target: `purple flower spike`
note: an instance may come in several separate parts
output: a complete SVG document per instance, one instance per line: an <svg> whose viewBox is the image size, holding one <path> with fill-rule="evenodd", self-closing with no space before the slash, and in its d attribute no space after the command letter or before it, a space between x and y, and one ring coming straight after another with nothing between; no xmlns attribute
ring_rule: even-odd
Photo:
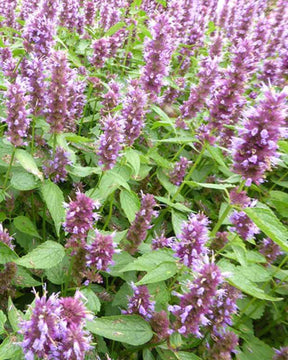
<svg viewBox="0 0 288 360"><path fill-rule="evenodd" d="M7 109L7 118L2 121L7 123L8 129L6 133L8 140L15 146L21 146L25 144L24 139L28 134L29 125L31 120L28 117L29 112L26 108L28 100L28 96L25 95L26 89L20 79L16 79L14 83L8 83L7 93L6 97L7 97L6 105Z"/></svg>
<svg viewBox="0 0 288 360"><path fill-rule="evenodd" d="M7 230L2 228L4 227L0 223L0 242L5 244L11 248L12 250L14 249L14 245L12 244L13 238L14 237L10 236Z"/></svg>
<svg viewBox="0 0 288 360"><path fill-rule="evenodd" d="M278 256L282 254L282 252L279 246L269 238L264 238L261 243L259 247L259 252L263 255L264 255L267 261L267 263L271 264L276 260Z"/></svg>
<svg viewBox="0 0 288 360"><path fill-rule="evenodd" d="M260 232L259 228L255 225L251 219L247 216L245 212L235 210L230 217L230 221L232 222L233 226L230 230L237 232L240 237L245 240L250 240L254 239L254 236Z"/></svg>
<svg viewBox="0 0 288 360"><path fill-rule="evenodd" d="M288 346L284 347L283 347L278 350L275 350L275 354L273 358L273 360L287 360L288 358Z"/></svg>
<svg viewBox="0 0 288 360"><path fill-rule="evenodd" d="M203 265L200 269L197 277L190 286L189 292L183 295L177 295L180 297L180 301L179 305L169 306L168 309L173 313L176 318L176 330L181 334L185 336L192 334L198 337L202 337L200 330L200 326L206 326L211 323L207 316L210 314L212 305L214 304L214 298L217 293L217 287L223 282L221 273L218 267L213 263L209 263Z"/></svg>
<svg viewBox="0 0 288 360"><path fill-rule="evenodd" d="M237 335L235 333L227 331L225 331L221 333L217 333L217 335L214 335L213 339L215 342L211 348L209 350L209 359L218 360L230 360L234 359L232 354L238 352L235 350L238 345L238 341L239 339Z"/></svg>
<svg viewBox="0 0 288 360"><path fill-rule="evenodd" d="M81 245L85 245L85 241L87 237L88 231L93 228L93 224L95 220L98 216L96 213L93 213L93 210L98 207L97 203L95 202L84 194L79 191L76 194L76 200L70 202L67 206L68 210L67 209L66 220L64 224L65 231L71 234L71 238L66 246L70 246L74 240L75 242Z"/></svg>
<svg viewBox="0 0 288 360"><path fill-rule="evenodd" d="M146 63L143 69L141 80L144 90L150 93L150 94L153 99L157 97L163 85L163 77L167 76L169 72L169 66L173 49L172 38L173 29L167 14L163 13L156 16L150 23L150 30L152 35L152 39L147 40L144 45L144 59Z"/></svg>
<svg viewBox="0 0 288 360"><path fill-rule="evenodd" d="M95 239L90 245L86 245L87 254L86 257L86 263L87 267L96 271L107 271L109 266L113 264L112 258L115 251L113 241L113 235L104 235L97 231L96 232Z"/></svg>
<svg viewBox="0 0 288 360"><path fill-rule="evenodd" d="M175 255L180 258L180 261L185 265L189 267L193 266L195 261L197 262L203 254L207 254L208 250L205 246L208 240L208 227L209 221L207 217L203 214L199 213L200 214L190 214L188 221L183 223L181 233L178 237L180 241L176 241L170 245L175 252Z"/></svg>
<svg viewBox="0 0 288 360"><path fill-rule="evenodd" d="M131 284L134 294L130 297L129 298L128 305L128 309L127 311L123 311L124 314L137 314L141 316L147 320L149 320L154 312L154 306L155 302L150 300L151 297L148 288L144 285L138 286L138 287L133 284Z"/></svg>
<svg viewBox="0 0 288 360"><path fill-rule="evenodd" d="M234 171L242 176L246 181L246 186L250 186L253 182L258 185L264 181L265 172L270 170L275 160L278 156L277 151L277 142L284 133L283 127L285 123L285 117L287 108L285 103L287 95L284 91L280 93L276 93L271 89L264 92L264 99L260 101L259 105L248 113L247 119L244 123L244 128L239 130L239 138L234 139L233 149Z"/></svg>
<svg viewBox="0 0 288 360"><path fill-rule="evenodd" d="M128 91L123 104L122 115L124 119L125 123L125 129L126 141L129 146L132 146L135 140L139 137L144 126L145 108L147 101L147 96L145 92L141 89L136 81L131 81L129 86Z"/></svg>
<svg viewBox="0 0 288 360"><path fill-rule="evenodd" d="M152 209L156 206L156 202L153 195L149 194L142 194L141 208L137 213L135 219L130 228L127 235L127 239L130 243L126 245L125 250L132 254L136 253L139 246L146 238L147 232L151 227L151 221L153 217L158 215L158 213Z"/></svg>
<svg viewBox="0 0 288 360"><path fill-rule="evenodd" d="M47 178L51 178L53 182L57 183L60 182L64 182L66 179L68 174L66 168L67 165L71 165L71 161L69 159L69 153L67 152L63 149L59 147L57 147L54 156L52 151L51 155L53 159L49 160L43 168L44 173Z"/></svg>
<svg viewBox="0 0 288 360"><path fill-rule="evenodd" d="M187 161L189 160L185 157L180 157L180 159L175 165L173 171L170 172L170 180L173 184L178 186L181 185L182 182L185 176L187 167L191 164L191 161Z"/></svg>
<svg viewBox="0 0 288 360"><path fill-rule="evenodd" d="M15 70L17 65L15 60L9 47L3 47L5 48L0 48L0 67L3 72L4 75L8 77L12 80L16 78L17 77L17 73Z"/></svg>
<svg viewBox="0 0 288 360"><path fill-rule="evenodd" d="M107 170L112 169L115 165L119 156L119 153L123 146L124 138L124 127L123 120L117 116L113 117L110 115L108 115L102 120L104 133L100 137L100 144L97 153L100 157L99 164L103 166L103 170Z"/></svg>

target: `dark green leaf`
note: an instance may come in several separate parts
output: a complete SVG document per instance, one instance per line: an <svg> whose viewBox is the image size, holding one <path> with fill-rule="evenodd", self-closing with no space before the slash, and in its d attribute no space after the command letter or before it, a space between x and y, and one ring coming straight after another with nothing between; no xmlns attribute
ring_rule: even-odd
<svg viewBox="0 0 288 360"><path fill-rule="evenodd" d="M23 233L30 235L34 237L42 239L41 238L41 236L39 235L35 226L28 217L24 216L19 216L15 218L13 222L16 228L17 229Z"/></svg>
<svg viewBox="0 0 288 360"><path fill-rule="evenodd" d="M141 280L136 283L137 287L139 285L146 284L155 283L169 279L177 273L177 267L175 263L173 262L164 262L154 269L146 274Z"/></svg>

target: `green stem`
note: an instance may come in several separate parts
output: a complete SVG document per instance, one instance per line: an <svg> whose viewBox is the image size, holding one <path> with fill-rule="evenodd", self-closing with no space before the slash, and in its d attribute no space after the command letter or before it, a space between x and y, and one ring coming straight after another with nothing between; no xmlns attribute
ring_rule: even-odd
<svg viewBox="0 0 288 360"><path fill-rule="evenodd" d="M44 203L43 207L42 222L42 237L45 242L46 238L46 206Z"/></svg>
<svg viewBox="0 0 288 360"><path fill-rule="evenodd" d="M225 219L229 213L231 209L232 208L230 204L227 204L227 206L223 213L222 214L220 218L214 227L210 234L210 238L213 239L215 236L217 232L223 223Z"/></svg>
<svg viewBox="0 0 288 360"><path fill-rule="evenodd" d="M6 174L3 186L5 192L7 184L11 170L13 163L15 155L16 149L14 146L10 161Z"/></svg>
<svg viewBox="0 0 288 360"><path fill-rule="evenodd" d="M31 148L31 154L32 156L34 152L35 140L35 118L33 115L32 122L32 133Z"/></svg>

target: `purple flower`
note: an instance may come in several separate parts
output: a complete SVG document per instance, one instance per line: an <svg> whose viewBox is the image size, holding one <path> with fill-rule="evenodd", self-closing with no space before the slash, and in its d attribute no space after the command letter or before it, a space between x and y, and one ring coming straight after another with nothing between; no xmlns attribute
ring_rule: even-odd
<svg viewBox="0 0 288 360"><path fill-rule="evenodd" d="M211 314L208 317L211 322L211 326L215 334L220 330L232 325L232 316L237 313L238 308L236 302L241 296L241 292L237 289L225 282L220 289L218 289L216 294L215 301L213 305Z"/></svg>
<svg viewBox="0 0 288 360"><path fill-rule="evenodd" d="M15 70L17 65L15 60L9 47L2 47L4 48L0 48L0 67L6 77L8 77L12 80L16 78L17 77L17 73Z"/></svg>
<svg viewBox="0 0 288 360"><path fill-rule="evenodd" d="M99 233L101 232L96 231L95 238L92 243L86 246L87 253L86 258L86 263L87 267L93 270L98 271L107 271L109 266L113 264L112 258L115 251L113 241L113 235L106 235Z"/></svg>
<svg viewBox="0 0 288 360"><path fill-rule="evenodd" d="M36 293L35 306L32 310L32 314L30 319L26 321L22 321L20 325L24 338L21 344L26 360L34 360L35 356L49 360L61 360L65 359L74 360L84 360L85 354L91 348L90 344L91 340L89 333L83 330L86 319L91 319L92 317L81 301L81 294L76 292L74 298L70 297L66 298L59 298L56 294L52 294L47 300L47 294L44 288L44 294L41 298Z"/></svg>
<svg viewBox="0 0 288 360"><path fill-rule="evenodd" d="M171 246L171 238L167 238L164 233L163 231L159 236L156 236L156 237L152 239L152 245L151 243L152 249L153 250L155 250Z"/></svg>
<svg viewBox="0 0 288 360"><path fill-rule="evenodd" d="M118 104L120 99L120 86L117 82L113 81L112 80L109 84L109 89L108 91L103 97L102 105L104 106L101 110L101 115L106 115L106 114L111 112Z"/></svg>
<svg viewBox="0 0 288 360"><path fill-rule="evenodd" d="M146 112L145 108L147 103L147 96L145 92L139 86L137 81L132 80L128 87L128 91L124 99L122 112L121 114L124 119L125 123L125 127L124 131L126 136L126 143L130 146L132 146L135 140L139 137L144 126L144 119Z"/></svg>
<svg viewBox="0 0 288 360"><path fill-rule="evenodd" d="M27 137L28 133L29 126L31 119L28 118L29 111L26 108L28 100L26 93L26 89L23 83L21 83L19 78L13 83L8 84L6 99L7 117L1 122L6 122L8 129L6 133L8 140L15 146L21 146L25 144L23 139Z"/></svg>
<svg viewBox="0 0 288 360"><path fill-rule="evenodd" d="M71 165L71 161L69 159L69 153L67 152L63 149L59 147L57 147L55 153L51 152L51 157L53 158L49 160L43 168L44 173L47 178L51 178L53 182L57 183L60 182L64 182L66 179L68 174L66 168L67 165Z"/></svg>
<svg viewBox="0 0 288 360"><path fill-rule="evenodd" d="M271 264L276 260L278 256L282 254L280 247L269 238L264 238L261 243L259 247L259 252L263 255L264 255L267 261L267 263Z"/></svg>
<svg viewBox="0 0 288 360"><path fill-rule="evenodd" d="M147 39L144 44L144 55L145 65L142 72L141 81L144 90L148 92L153 99L157 97L163 85L163 78L169 74L169 66L173 49L171 33L172 33L172 27L168 15L163 13L156 16L154 18L149 25L149 29L152 35L152 39Z"/></svg>
<svg viewBox="0 0 288 360"><path fill-rule="evenodd" d="M153 217L158 215L158 213L152 209L156 206L156 202L153 195L149 194L142 194L141 206L140 210L136 214L136 216L127 234L127 239L129 243L126 245L125 250L131 254L135 254L140 244L145 240L147 236L147 232L151 227L151 221Z"/></svg>
<svg viewBox="0 0 288 360"><path fill-rule="evenodd" d="M38 7L38 9L29 16L27 21L23 29L24 46L28 52L34 52L36 56L49 56L52 48L55 42L53 38L56 33L56 29L58 14L60 7L59 0L42 0Z"/></svg>
<svg viewBox="0 0 288 360"><path fill-rule="evenodd" d="M244 208L250 205L251 203L251 199L247 196L247 192L242 190L243 191L238 191L240 190L236 187L237 188L232 189L229 194L231 204L234 205L240 206L240 207Z"/></svg>
<svg viewBox="0 0 288 360"><path fill-rule="evenodd" d="M67 76L68 72L68 66L66 54L62 51L58 51L53 53L53 57L51 59L51 82L47 90L46 99L46 113L47 121L50 125L50 131L53 133L60 133L63 131L67 117L67 101L68 103L67 94L68 80Z"/></svg>
<svg viewBox="0 0 288 360"><path fill-rule="evenodd" d="M85 1L84 4L85 21L85 25L88 26L92 27L94 24L95 20L96 10L95 3L92 1Z"/></svg>
<svg viewBox="0 0 288 360"><path fill-rule="evenodd" d="M284 347L282 347L278 350L275 350L275 354L273 358L273 360L287 360L288 356L288 346Z"/></svg>
<svg viewBox="0 0 288 360"><path fill-rule="evenodd" d="M134 293L130 298L129 296L128 305L128 309L127 311L123 311L124 314L138 314L147 320L149 320L154 312L154 306L155 302L150 300L151 297L148 288L144 285L138 286L138 287L133 284L131 284Z"/></svg>
<svg viewBox="0 0 288 360"><path fill-rule="evenodd" d="M80 5L79 0L62 0L62 10L59 17L60 22L61 26L65 27L72 31L76 29L77 31L80 22L84 20L80 19L84 16L80 13Z"/></svg>
<svg viewBox="0 0 288 360"><path fill-rule="evenodd" d="M21 3L20 13L19 17L23 20L28 19L29 16L37 10L39 3L39 1L37 0L22 0Z"/></svg>
<svg viewBox="0 0 288 360"><path fill-rule="evenodd" d="M88 231L93 228L93 224L98 215L92 211L99 206L98 204L84 194L78 191L76 194L76 200L72 201L67 205L67 209L66 220L64 224L65 231L71 234L71 238L66 246L72 245L73 241L83 246L87 237Z"/></svg>
<svg viewBox="0 0 288 360"><path fill-rule="evenodd" d="M46 88L45 79L46 77L44 72L45 68L45 62L40 58L32 55L30 60L23 59L21 64L22 68L22 73L25 77L27 82L27 89L29 92L30 98L29 100L31 108L32 114L36 116L41 115L45 106L45 92Z"/></svg>
<svg viewBox="0 0 288 360"><path fill-rule="evenodd" d="M189 99L183 103L183 104L180 108L183 119L193 119L196 115L203 107L207 98L208 98L213 89L218 73L218 64L219 60L217 58L213 59L209 58L205 58L201 63L200 70L197 75L199 80L199 84L191 88Z"/></svg>
<svg viewBox="0 0 288 360"><path fill-rule="evenodd" d="M252 240L254 237L256 233L257 235L260 231L259 229L253 222L246 214L245 212L235 210L230 217L230 220L233 225L233 226L230 231L235 231L242 239L247 240Z"/></svg>
<svg viewBox="0 0 288 360"><path fill-rule="evenodd" d="M155 340L155 342L158 342L168 338L170 334L171 335L172 331L170 328L169 317L168 319L167 313L163 310L159 312L153 312L152 316L150 319L150 324L155 334L154 339L153 337L152 342Z"/></svg>
<svg viewBox="0 0 288 360"><path fill-rule="evenodd" d="M235 350L238 345L238 340L239 340L238 336L234 333L229 331L225 331L213 336L214 343L212 347L209 346L209 358L214 360L232 360L233 358L232 353L236 353L236 350Z"/></svg>
<svg viewBox="0 0 288 360"><path fill-rule="evenodd" d="M170 173L170 182L177 186L181 185L182 182L185 176L187 167L193 162L189 161L186 157L180 157L180 160L175 164L174 168Z"/></svg>
<svg viewBox="0 0 288 360"><path fill-rule="evenodd" d="M175 252L175 255L180 258L180 261L184 263L185 266L191 267L203 254L207 254L208 250L206 247L206 244L208 240L208 227L209 221L207 217L203 214L199 213L200 214L190 214L188 221L184 222L182 225L181 233L178 237L180 241L176 241L170 245Z"/></svg>
<svg viewBox="0 0 288 360"><path fill-rule="evenodd" d="M14 247L14 246L12 242L13 241L13 237L9 235L7 229L3 229L3 227L1 223L0 226L0 242L5 244L11 248L13 251Z"/></svg>
<svg viewBox="0 0 288 360"><path fill-rule="evenodd" d="M118 22L120 21L120 17L121 13L115 1L106 0L102 0L100 3L100 18L99 25L104 29L102 30L106 31L112 26Z"/></svg>
<svg viewBox="0 0 288 360"><path fill-rule="evenodd" d="M181 334L185 336L192 334L198 337L202 337L200 330L200 326L206 326L211 323L207 316L211 313L211 309L214 303L217 292L217 287L222 283L222 277L219 268L213 263L209 263L203 265L194 281L189 285L189 292L182 295L178 294L180 301L179 305L169 306L168 308L176 318L175 325L176 330Z"/></svg>
<svg viewBox="0 0 288 360"><path fill-rule="evenodd" d="M17 0L1 0L0 7L0 16L4 18L1 22L0 20L0 26L2 27L6 26L8 27L15 28L16 22L17 14L16 14Z"/></svg>
<svg viewBox="0 0 288 360"><path fill-rule="evenodd" d="M239 130L239 138L234 139L233 146L233 162L234 171L242 176L246 181L246 186L250 186L253 182L260 185L264 180L265 172L270 170L274 160L278 156L277 151L277 142L283 133L283 127L285 123L285 117L286 107L285 103L287 94L285 92L277 93L271 89L264 92L264 99L259 102L258 106L249 112L243 128Z"/></svg>
<svg viewBox="0 0 288 360"><path fill-rule="evenodd" d="M109 114L102 120L104 133L100 137L99 143L100 141L99 147L97 153L100 157L99 164L103 166L103 170L107 170L112 169L115 165L119 156L119 153L123 146L124 138L124 127L123 120L116 116L113 117Z"/></svg>
<svg viewBox="0 0 288 360"><path fill-rule="evenodd" d="M210 249L214 251L218 251L222 249L228 242L229 241L227 235L228 237L228 232L224 231L225 232L217 232L214 239L212 239L212 241L210 245Z"/></svg>

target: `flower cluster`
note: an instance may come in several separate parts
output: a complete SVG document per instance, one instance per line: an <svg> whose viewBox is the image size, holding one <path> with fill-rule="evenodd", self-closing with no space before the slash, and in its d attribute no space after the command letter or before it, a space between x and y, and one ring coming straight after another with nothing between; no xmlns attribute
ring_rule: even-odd
<svg viewBox="0 0 288 360"><path fill-rule="evenodd" d="M151 245L153 250L162 249L160 248L170 247L172 239L165 236L164 232L163 231L160 235L153 238L152 241Z"/></svg>
<svg viewBox="0 0 288 360"><path fill-rule="evenodd" d="M129 253L133 254L137 251L140 244L145 240L147 235L147 231L151 228L151 221L153 216L157 216L157 212L152 209L156 206L156 202L153 195L149 194L142 194L141 206L140 210L136 214L135 219L131 225L127 235L128 244L126 244L125 248Z"/></svg>
<svg viewBox="0 0 288 360"><path fill-rule="evenodd" d="M31 120L28 116L30 112L26 108L28 101L28 97L26 94L26 89L24 84L23 84L18 77L14 83L8 83L7 93L6 97L7 97L6 105L7 109L7 115L6 119L1 121L5 121L8 127L8 131L6 133L8 140L15 146L20 146L24 145L24 138L26 138L28 134L29 125Z"/></svg>
<svg viewBox="0 0 288 360"><path fill-rule="evenodd" d="M285 123L286 99L287 96L285 92L277 93L271 89L267 89L264 94L264 99L260 101L259 105L248 114L247 119L244 123L244 128L239 130L239 138L234 140L233 151L234 171L242 176L246 181L246 186L250 186L253 182L260 185L264 180L265 172L270 170L277 156L277 142L283 133L283 127Z"/></svg>
<svg viewBox="0 0 288 360"><path fill-rule="evenodd" d="M169 306L169 311L171 311L176 318L175 325L176 330L181 334L185 336L192 334L198 337L202 337L200 330L200 326L207 326L210 322L207 316L211 313L211 309L214 303L214 299L217 293L217 288L223 282L221 273L218 267L213 263L209 263L203 265L198 274L196 279L190 284L188 293L183 294L179 294L176 296L180 297L180 301L179 305Z"/></svg>
<svg viewBox="0 0 288 360"><path fill-rule="evenodd" d="M123 146L124 138L124 127L123 120L117 116L112 117L109 113L102 121L103 127L103 133L100 137L100 144L97 153L100 158L98 164L103 166L103 170L108 170L113 168L116 163L119 156L119 153Z"/></svg>
<svg viewBox="0 0 288 360"><path fill-rule="evenodd" d="M272 264L277 258L278 256L282 254L282 252L279 246L269 238L264 238L259 246L259 252L263 255L264 255L268 264Z"/></svg>
<svg viewBox="0 0 288 360"><path fill-rule="evenodd" d="M213 346L209 347L208 355L209 353L209 359L222 360L232 360L233 358L232 354L237 352L236 348L238 345L238 336L234 333L230 331L224 331L223 333L219 333L213 337L214 342Z"/></svg>
<svg viewBox="0 0 288 360"><path fill-rule="evenodd" d="M180 258L180 261L184 263L184 265L190 267L194 265L195 261L197 262L202 255L207 254L208 250L206 246L208 239L208 227L209 221L207 217L203 214L199 213L200 214L190 214L188 221L183 223L182 226L181 233L178 235L179 241L174 241L171 245L172 249L175 251L175 255Z"/></svg>
<svg viewBox="0 0 288 360"><path fill-rule="evenodd" d="M253 221L248 217L244 211L237 211L235 210L230 217L230 220L233 225L233 227L231 227L231 230L237 232L240 237L245 240L252 240L256 234L260 232L259 228L255 225Z"/></svg>
<svg viewBox="0 0 288 360"><path fill-rule="evenodd" d="M98 204L84 194L79 191L76 194L76 199L68 204L66 205L67 209L66 220L64 224L65 231L71 234L71 237L67 243L67 247L73 246L76 242L76 247L80 245L85 247L85 241L88 235L88 231L92 229L94 221L98 218L98 214L94 213L93 210L98 207Z"/></svg>
<svg viewBox="0 0 288 360"><path fill-rule="evenodd" d="M59 147L57 147L55 153L51 151L51 155L52 159L49 160L43 168L44 173L46 177L51 179L52 181L56 183L65 181L67 177L68 172L67 174L66 166L71 164L71 161L69 159L69 153L64 150L63 148Z"/></svg>
<svg viewBox="0 0 288 360"><path fill-rule="evenodd" d="M121 115L123 116L125 123L125 130L124 128L125 136L125 140L128 145L132 146L135 140L139 137L143 127L144 127L145 108L147 101L147 96L145 92L141 89L136 81L132 80L129 85L127 94L123 102L123 107Z"/></svg>
<svg viewBox="0 0 288 360"><path fill-rule="evenodd" d="M273 360L286 360L288 357L288 346L284 347L283 347L278 350L275 350L275 354L273 358Z"/></svg>
<svg viewBox="0 0 288 360"><path fill-rule="evenodd" d="M83 329L86 319L92 319L92 317L86 309L81 299L82 297L81 292L76 292L74 298L70 297L66 298L59 298L56 294L52 294L48 299L46 290L41 298L36 293L35 308L31 309L32 313L30 319L26 321L22 321L20 331L24 337L21 345L25 355L25 359L30 360L34 360L35 357L50 360L64 360L62 359L84 360L86 352L90 350L91 337L88 332Z"/></svg>
<svg viewBox="0 0 288 360"><path fill-rule="evenodd" d="M178 186L181 185L182 182L185 176L187 167L192 163L185 157L180 157L180 160L175 164L174 168L170 173L170 180L173 184Z"/></svg>
<svg viewBox="0 0 288 360"><path fill-rule="evenodd" d="M147 320L149 320L154 312L154 308L155 302L150 300L151 297L148 289L145 285L135 286L132 282L131 286L133 290L133 294L128 300L128 307L127 311L123 311L123 313L128 314L138 314Z"/></svg>

